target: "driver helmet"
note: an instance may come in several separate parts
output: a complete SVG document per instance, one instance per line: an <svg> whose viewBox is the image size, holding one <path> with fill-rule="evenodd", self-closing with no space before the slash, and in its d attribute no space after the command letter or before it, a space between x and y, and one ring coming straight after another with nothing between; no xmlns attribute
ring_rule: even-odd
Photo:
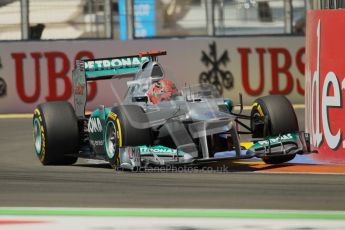
<svg viewBox="0 0 345 230"><path fill-rule="evenodd" d="M175 84L171 81L167 79L162 79L155 82L152 84L147 92L147 95L150 103L155 104L157 104L161 102L162 101L167 100L165 101L171 100L172 96L177 94L179 92L178 91Z"/></svg>

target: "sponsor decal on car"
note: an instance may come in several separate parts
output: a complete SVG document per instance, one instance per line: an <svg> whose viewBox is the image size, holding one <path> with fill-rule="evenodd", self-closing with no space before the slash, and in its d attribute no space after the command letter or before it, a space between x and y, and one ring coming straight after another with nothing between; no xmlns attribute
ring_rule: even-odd
<svg viewBox="0 0 345 230"><path fill-rule="evenodd" d="M110 112L108 115L108 117L112 119L112 120L116 122L117 134L118 139L119 137L119 147L123 146L122 145L122 131L120 121L118 118L117 114L113 113L115 112Z"/></svg>
<svg viewBox="0 0 345 230"><path fill-rule="evenodd" d="M78 81L75 86L74 89L74 93L77 95L82 95L84 94L84 90L86 85L85 84L84 85L82 81Z"/></svg>
<svg viewBox="0 0 345 230"><path fill-rule="evenodd" d="M85 64L85 69L86 71L97 70L116 69L125 68L130 68L139 66L142 63L149 60L148 57L133 57L129 58L120 58L110 59L98 60L86 61Z"/></svg>
<svg viewBox="0 0 345 230"><path fill-rule="evenodd" d="M261 117L264 117L264 114L260 105L256 102L255 103L254 102L252 106L254 110L255 106L256 108L259 113Z"/></svg>
<svg viewBox="0 0 345 230"><path fill-rule="evenodd" d="M258 145L259 144L263 146L266 146L283 142L290 141L296 141L296 136L291 133L290 133L274 137L270 137L266 140L262 141L258 141Z"/></svg>
<svg viewBox="0 0 345 230"><path fill-rule="evenodd" d="M159 153L160 154L177 154L177 150L175 149L174 149L160 145L154 146L148 146L144 145L142 146L138 146L140 150L140 154L142 155L155 153L155 154ZM183 156L183 152L182 151L178 151L179 156L181 153Z"/></svg>
<svg viewBox="0 0 345 230"><path fill-rule="evenodd" d="M102 132L103 130L101 122L99 118L90 118L88 124L88 132L92 133L97 132Z"/></svg>
<svg viewBox="0 0 345 230"><path fill-rule="evenodd" d="M94 146L103 146L104 142L103 140L90 140L90 144Z"/></svg>
<svg viewBox="0 0 345 230"><path fill-rule="evenodd" d="M118 119L117 118L117 114L113 113L115 112L110 112L108 116L109 117L113 119L114 120Z"/></svg>

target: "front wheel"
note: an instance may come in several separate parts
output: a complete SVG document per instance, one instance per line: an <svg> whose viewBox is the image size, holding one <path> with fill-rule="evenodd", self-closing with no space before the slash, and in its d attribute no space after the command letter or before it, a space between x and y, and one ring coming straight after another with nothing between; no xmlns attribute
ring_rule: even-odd
<svg viewBox="0 0 345 230"><path fill-rule="evenodd" d="M107 119L106 123L105 132L105 142L106 154L106 158L111 166L114 168L118 166L119 166L119 148L122 147L122 135L120 121L118 117L114 112L110 112Z"/></svg>
<svg viewBox="0 0 345 230"><path fill-rule="evenodd" d="M253 132L253 138L260 138L268 136L276 136L282 134L293 132L298 132L299 128L296 114L289 100L285 97L281 95L270 95L259 98L254 102L251 113L251 128ZM267 156L262 158L263 161L268 164L277 164L286 162L291 160L295 157L295 153L291 155L273 156Z"/></svg>
<svg viewBox="0 0 345 230"><path fill-rule="evenodd" d="M121 105L113 108L107 117L104 138L105 142L106 154L106 159L112 167L116 168L120 164L119 157L119 148L127 146L152 145L151 131L148 127L149 121L146 115L140 106L134 105Z"/></svg>

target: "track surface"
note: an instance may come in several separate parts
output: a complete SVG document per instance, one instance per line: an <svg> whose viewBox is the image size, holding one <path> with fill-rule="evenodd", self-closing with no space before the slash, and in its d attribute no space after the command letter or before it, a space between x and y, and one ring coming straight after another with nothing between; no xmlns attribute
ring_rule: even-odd
<svg viewBox="0 0 345 230"><path fill-rule="evenodd" d="M234 172L218 172L196 171L189 173L176 172L150 173L136 173L116 172L105 165L84 164L81 160L76 166L55 166L45 167L41 165L34 155L31 119L18 118L16 119L0 119L0 206L32 206L49 207L53 206L64 207L110 207L171 208L217 208L264 209L345 210L345 175L283 174L272 173ZM299 111L298 116L301 123L303 119L303 111ZM300 123L301 127L305 125Z"/></svg>

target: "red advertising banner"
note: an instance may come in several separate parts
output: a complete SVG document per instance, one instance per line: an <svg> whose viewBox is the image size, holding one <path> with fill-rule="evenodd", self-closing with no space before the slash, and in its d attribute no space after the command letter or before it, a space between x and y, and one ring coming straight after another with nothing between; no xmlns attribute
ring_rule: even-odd
<svg viewBox="0 0 345 230"><path fill-rule="evenodd" d="M345 34L345 10L314 10L308 12L307 21L306 50L306 80L305 84L306 100L306 131L311 133L311 142L313 150L319 154L313 154L313 158L322 161L337 163L345 163L345 142L344 138L345 124L345 118L344 99L343 92L345 88L345 44L344 40Z"/></svg>

